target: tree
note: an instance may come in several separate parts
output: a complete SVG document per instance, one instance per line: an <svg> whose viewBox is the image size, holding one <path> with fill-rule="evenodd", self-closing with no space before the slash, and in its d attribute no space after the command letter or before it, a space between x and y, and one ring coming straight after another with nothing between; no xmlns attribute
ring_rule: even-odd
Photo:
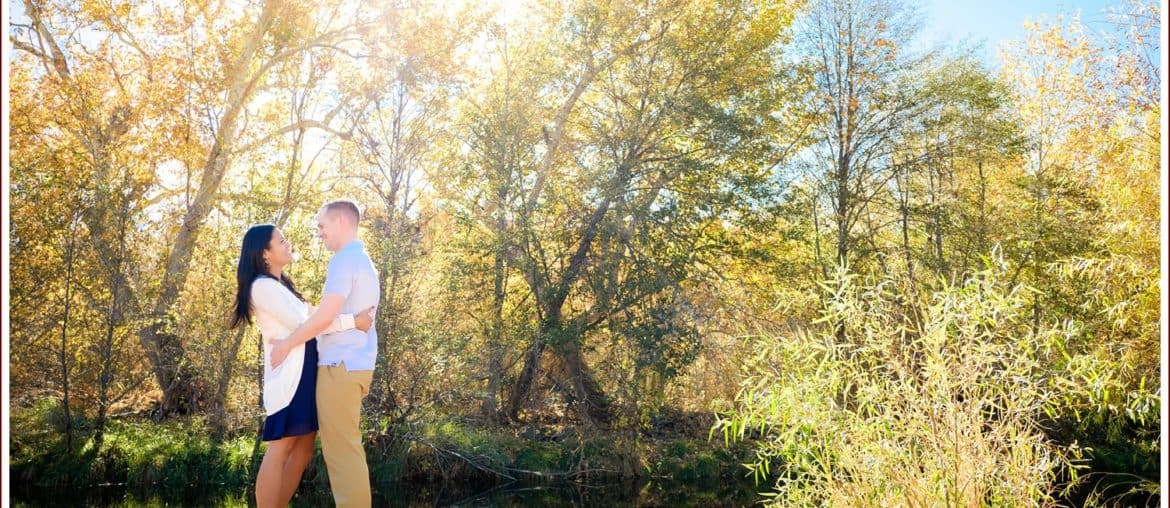
<svg viewBox="0 0 1170 508"><path fill-rule="evenodd" d="M750 5L734 2L714 6L682 3L658 4L647 10L585 8L571 20L598 33L585 32L585 41L596 40L610 48L588 50L614 56L602 68L587 63L582 77L597 69L593 82L577 81L573 92L585 86L572 116L559 113L531 187L519 203L511 259L528 285L537 305L538 333L525 352L524 364L508 401L508 414L515 419L540 368L544 346L552 346L556 360L553 375L586 424L609 419L606 396L592 374L585 356L588 332L682 280L704 252L704 229L733 213L736 198L748 199L752 188L767 170L743 160L776 153L768 137L776 127L767 113L769 104L761 91L775 76L769 52L779 40L793 13L787 4ZM609 277L590 282L590 273L597 269ZM647 257L650 252L662 253L667 259Z"/></svg>
<svg viewBox="0 0 1170 508"><path fill-rule="evenodd" d="M1029 36L1005 54L1005 79L1016 84L1017 112L1030 141L1028 174L1034 199L1029 231L1033 239L1025 253L1025 273L1044 293L1032 304L1035 314L1071 317L1083 325L1081 352L1112 358L1116 351L1130 351L1120 362L1130 366L1119 373L1127 390L1136 390L1154 380L1153 356L1156 282L1158 250L1154 247L1158 214L1156 190L1151 184L1158 170L1156 145L1161 141L1154 117L1160 115L1158 71L1151 58L1159 25L1156 6L1133 1L1110 16L1117 35L1096 37L1076 18L1029 24Z"/></svg>
<svg viewBox="0 0 1170 508"><path fill-rule="evenodd" d="M380 240L369 245L371 254L377 260L383 296L379 307L377 329L381 341L373 404L377 411L389 410L397 423L405 422L417 408L422 394L417 385L425 385L431 359L420 359L424 352L420 346L427 333L418 313L435 309L418 294L427 269L421 263L424 222L430 212L420 208L419 201L439 171L443 148L454 143L449 125L456 96L463 91L464 64L455 57L480 33L483 15L474 4L448 9L434 2L388 7L387 15L396 21L364 33L362 41L371 71L357 84L366 100L347 109L346 115L354 125L354 141L344 151L354 162L353 178L370 199L364 211L370 232ZM435 33L447 34L440 39L430 36ZM406 396L400 405L398 394Z"/></svg>
<svg viewBox="0 0 1170 508"><path fill-rule="evenodd" d="M361 5L347 7L342 2L315 10L307 6L295 6L274 0L264 1L259 11L248 12L227 41L229 63L220 83L198 91L210 104L211 120L203 124L205 139L209 143L195 195L183 216L172 247L167 254L160 290L150 312L152 322L140 330L139 337L156 367L156 376L164 391L162 411L200 406L190 388L200 386L198 375L187 366L181 340L170 326L170 313L187 279L191 257L204 221L214 206L223 180L231 162L239 153L276 136L308 127L329 127L332 116L327 113L323 120L303 119L279 128L249 144L240 140L241 128L248 115L247 110L273 67L312 48L336 45L343 41L356 26L367 21L360 15ZM217 23L217 11L206 9L199 13L202 17L199 28L206 29L209 36ZM199 54L223 54L212 47ZM203 43L215 45L215 41L209 37Z"/></svg>
<svg viewBox="0 0 1170 508"><path fill-rule="evenodd" d="M124 355L124 327L138 316L133 297L136 282L128 271L134 259L125 247L137 234L127 226L141 213L151 178L149 168L158 161L135 130L164 116L167 110L158 103L167 97L165 91L146 87L155 78L151 62L140 52L120 52L115 48L139 46L137 40L126 32L124 20L128 6L104 7L87 5L75 10L28 1L24 3L26 19L13 24L11 40L24 56L13 63L23 83L40 85L37 90L15 95L16 103L32 116L22 118L16 144L26 152L15 158L28 194L19 197L48 197L40 191L73 191L55 203L35 200L17 205L35 209L58 206L76 211L61 213L63 218L79 218L68 227L54 228L49 235L84 236L91 252L68 249L60 260L72 267L92 267L65 284L66 295L79 288L88 312L77 316L87 322L101 314L103 333L77 342L96 354L99 374L95 380L99 440L109 406L137 386L137 376L125 370L138 355ZM66 363L68 326L62 324L62 364ZM97 283L72 285L87 278ZM39 144L48 145L42 150L32 148ZM38 181L51 183L42 188Z"/></svg>
<svg viewBox="0 0 1170 508"><path fill-rule="evenodd" d="M470 281L476 292L489 290L488 283L480 277L490 279L491 300L486 309L475 309L477 320L484 323L477 332L484 337L486 387L480 412L490 421L500 420L498 398L502 390L504 358L510 348L505 343L505 311L512 277L508 269L508 250L513 232L512 212L521 192L520 179L537 164L534 152L529 148L539 143L535 127L542 112L541 103L529 99L539 95L543 77L536 69L549 64L548 56L533 46L519 43L510 32L511 27L495 22L488 31L483 51L490 60L480 88L471 92L462 106L463 114L454 128L467 133L463 143L467 153L451 154L447 171L442 172L437 187L441 196L445 196L450 210L462 223L472 225L456 249L472 255L461 259L452 269Z"/></svg>
<svg viewBox="0 0 1170 508"><path fill-rule="evenodd" d="M33 75L36 82L47 87L46 99L63 113L61 129L48 134L70 136L89 156L84 163L92 177L95 207L89 208L84 221L95 234L95 248L107 269L108 286L117 290L112 318L117 323L127 322L127 308L132 302L146 318L136 334L164 394L160 413L197 409L202 403L205 381L191 365L182 340L174 328L174 307L186 284L192 257L204 221L219 202L221 185L233 159L281 134L308 128L330 129L331 116L301 119L255 136L240 132L252 115L248 110L268 84L270 70L314 48L337 52L350 32L368 19L343 12L363 13L361 5L339 2L314 9L273 0L237 13L225 11L223 3L186 4L163 7L130 3L81 3L76 10L64 4L25 0L26 21L14 23L12 42L44 70ZM163 256L161 281L133 281L122 269L117 233L106 229L118 216L140 214L157 202L169 203L179 196L167 189L148 200L143 196L159 188L157 167L173 159L186 170L180 225L169 229L174 239Z"/></svg>
<svg viewBox="0 0 1170 508"><path fill-rule="evenodd" d="M910 7L897 0L864 3L851 0L819 0L813 2L799 24L797 40L799 49L814 70L814 84L807 101L823 121L814 127L813 178L827 191L831 206L831 220L835 227L836 253L833 263L858 268L871 252L858 246L855 227L868 218L870 202L887 197L888 185L896 176L892 159L894 146L906 129L924 110L913 91L913 75L927 59L909 52L910 43L918 28L918 19ZM872 227L867 238L873 239Z"/></svg>
<svg viewBox="0 0 1170 508"><path fill-rule="evenodd" d="M999 182L992 189L989 175L993 167L1015 166L1021 150L1022 137L1010 113L1010 91L986 70L967 56L945 59L921 78L923 85L917 89L918 100L923 106L923 114L906 131L895 147L893 187L895 191L901 232L901 251L912 292L917 285L942 279L955 283L983 267L981 257L990 256L992 246L988 197L989 188L994 193L1011 182ZM925 273L915 274L915 266L926 268Z"/></svg>

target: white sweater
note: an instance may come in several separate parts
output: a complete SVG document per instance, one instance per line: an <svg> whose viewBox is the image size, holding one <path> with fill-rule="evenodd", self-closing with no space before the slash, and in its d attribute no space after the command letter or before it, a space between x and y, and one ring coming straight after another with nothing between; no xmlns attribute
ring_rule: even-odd
<svg viewBox="0 0 1170 508"><path fill-rule="evenodd" d="M251 287L251 303L256 323L259 327L264 345L264 368L263 403L267 415L272 415L290 404L299 384L303 368L305 349L303 344L295 347L277 368L271 368L271 342L287 337L308 318L313 308L299 299L280 282L270 277L262 276L254 280ZM323 333L331 333L347 329L354 328L354 316L349 314L341 314Z"/></svg>

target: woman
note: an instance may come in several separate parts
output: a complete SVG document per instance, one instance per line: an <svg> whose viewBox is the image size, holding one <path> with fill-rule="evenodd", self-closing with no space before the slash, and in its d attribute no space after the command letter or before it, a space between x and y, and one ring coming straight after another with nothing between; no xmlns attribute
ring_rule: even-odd
<svg viewBox="0 0 1170 508"><path fill-rule="evenodd" d="M313 454L315 434L318 428L315 394L317 366L317 345L315 339L295 348L276 369L270 367L271 342L288 335L307 319L312 310L283 270L292 260L292 245L274 225L267 224L252 226L244 235L237 271L238 288L231 329L255 318L265 345L263 399L266 415L262 438L269 443L256 479L257 507L287 506L296 490L302 474ZM340 315L325 333L352 328L368 330L372 321L371 308L356 316Z"/></svg>

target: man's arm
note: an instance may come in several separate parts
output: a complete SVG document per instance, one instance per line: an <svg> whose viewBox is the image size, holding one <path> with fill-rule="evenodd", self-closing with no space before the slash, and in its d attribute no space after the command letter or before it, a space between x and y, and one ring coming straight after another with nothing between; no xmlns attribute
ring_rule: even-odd
<svg viewBox="0 0 1170 508"><path fill-rule="evenodd" d="M373 305L359 313L355 314L340 313L334 320L325 330L319 332L319 335L326 335L352 329L356 329L364 332L368 331L372 323L372 319ZM310 305L308 312L310 315L316 311L317 307Z"/></svg>
<svg viewBox="0 0 1170 508"><path fill-rule="evenodd" d="M279 366L285 359L293 347L304 344L326 329L340 313L346 298L342 295L326 293L322 298L320 305L312 315L286 338L272 342L273 348L271 352L271 360L272 368Z"/></svg>

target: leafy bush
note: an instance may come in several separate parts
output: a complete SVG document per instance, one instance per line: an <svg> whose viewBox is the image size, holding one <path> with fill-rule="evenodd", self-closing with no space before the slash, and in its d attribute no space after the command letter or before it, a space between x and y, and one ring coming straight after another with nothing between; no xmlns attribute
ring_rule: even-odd
<svg viewBox="0 0 1170 508"><path fill-rule="evenodd" d="M1083 391L1081 386L1069 385L1052 367L1052 358L1072 337L1069 327L1036 327L1029 305L1033 291L1024 286L1004 287L997 268L976 274L960 286L945 286L918 305L893 281L862 284L858 276L843 271L827 284L823 310L815 328L750 339L756 354L744 364L737 409L718 420L711 433L721 432L727 441L759 435L755 462L747 465L758 480L774 479L772 498L793 505L938 505L957 506L1054 504L1062 488L1073 485L1083 464L1078 443L1059 444L1044 433L1066 392Z"/></svg>

